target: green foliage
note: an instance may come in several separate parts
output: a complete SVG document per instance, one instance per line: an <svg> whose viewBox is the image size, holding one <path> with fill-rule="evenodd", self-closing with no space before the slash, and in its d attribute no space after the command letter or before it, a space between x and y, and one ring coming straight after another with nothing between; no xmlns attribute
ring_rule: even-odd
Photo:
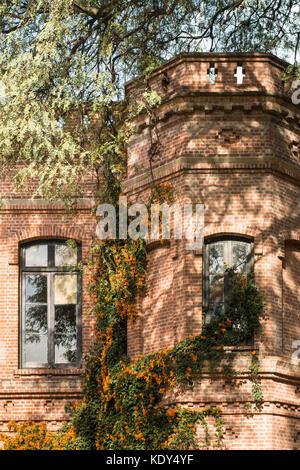
<svg viewBox="0 0 300 470"><path fill-rule="evenodd" d="M262 294L258 292L255 283L253 270L247 278L240 274L236 273L231 269L229 269L229 280L233 290L230 304L227 313L232 322L232 324L236 326L230 338L231 343L238 343L252 339L254 331L260 331L260 319L256 312L264 310L264 303Z"/></svg>
<svg viewBox="0 0 300 470"><path fill-rule="evenodd" d="M259 373L259 359L256 354L253 354L252 359L252 361L249 367L252 382L253 382L252 392L255 405L258 409L261 408L263 400L263 395L260 382Z"/></svg>
<svg viewBox="0 0 300 470"><path fill-rule="evenodd" d="M166 0L145 2L49 0L30 1L2 0L0 7L0 78L5 86L5 96L0 105L0 164L3 175L10 176L17 184L16 189L25 188L50 199L61 199L69 206L73 205L77 197L84 194L86 179L92 177L95 183L94 198L107 203L117 203L127 166L126 144L132 133L131 121L138 113L146 111L151 118L160 98L148 86L149 74L165 60L181 52L209 50L240 51L274 51L282 45L294 50L299 13L296 1L241 0L237 2L217 1ZM234 376L232 365L234 354L225 347L247 341L260 327L259 317L265 306L252 278L244 279L238 274L231 273L233 296L228 311L204 326L202 334L179 343L173 348L131 362L126 355L126 324L132 325L137 314L135 307L136 294L145 288L146 258L145 245L140 241L120 241L108 240L93 247L93 256L96 260L90 288L96 316L95 345L88 357L83 400L74 407L71 427L58 433L61 448L135 449L196 448L195 426L199 421L207 432L206 417L213 416L216 424L216 445L220 445L222 434L221 411L214 408L195 411L179 408L169 411L160 403L166 392L181 384L192 387L194 379L200 380L201 367L209 363L211 368L219 365L229 375ZM35 448L48 448L55 445L44 429L28 425L16 429L17 441L7 440L8 448L22 448L25 437L29 446L33 435L39 435ZM126 103L123 94L124 82L137 74L141 75L142 101ZM255 402L261 401L256 358L252 359L250 374L254 382L253 391ZM171 196L168 188L159 188L155 198L160 201ZM204 446L210 445L207 437Z"/></svg>
<svg viewBox="0 0 300 470"><path fill-rule="evenodd" d="M253 276L246 277L229 269L232 291L231 302L226 312L214 317L208 324L204 324L201 334L177 343L174 347L132 360L126 354L126 325L132 329L138 313L136 309L136 295L145 289L146 273L146 251L144 240L108 240L98 242L93 248L92 274L89 288L94 304L93 310L96 316L95 333L95 343L87 358L83 399L73 407L70 431L63 431L40 444L43 448L49 446L65 448L109 450L128 449L190 449L200 447L207 448L221 445L223 433L221 415L221 409L213 407L191 410L179 407L170 410L163 405L163 398L178 386L193 387L194 381L201 382L201 369L208 366L212 372L217 367L231 378L235 375L233 364L235 352L227 347L245 342L260 330L260 318L264 310L263 298L255 286ZM261 403L262 398L259 382L257 356L252 356L250 375L253 382L253 395L255 403ZM170 185L164 184L153 192L150 198L151 202L174 199ZM17 430L17 441L7 439L7 446L23 444L23 434L29 432L29 436L37 434L30 429ZM215 420L215 443L210 442L207 421L208 416ZM198 422L203 427L205 435L204 443L199 443L195 433Z"/></svg>
<svg viewBox="0 0 300 470"><path fill-rule="evenodd" d="M4 450L78 450L77 440L75 435L74 428L69 424L64 425L58 432L50 432L46 427L45 423L35 423L30 421L26 421L19 424L15 422L10 422L8 428L13 435L9 436L5 434L0 434L0 440L2 441Z"/></svg>
<svg viewBox="0 0 300 470"><path fill-rule="evenodd" d="M90 287L95 303L95 311L97 316L96 333L97 339L94 350L89 356L87 367L83 401L74 410L72 424L76 430L76 436L90 449L174 449L179 448L188 449L200 447L195 434L197 422L203 426L206 437L201 445L207 449L213 444L209 442L206 417L211 416L215 421L215 445L220 447L223 434L220 409L212 407L202 410L191 410L179 407L173 410L168 409L161 403L166 393L171 393L178 386L192 387L195 381L201 381L201 369L208 365L213 369L220 367L229 377L234 377L233 361L235 352L225 347L245 342L256 332L260 330L260 318L264 310L263 299L256 287L252 276L247 278L230 270L231 283L233 287L230 306L225 313L213 319L204 326L201 334L177 343L174 348L165 349L153 354L130 360L125 353L124 319L133 327L136 314L132 309L138 290L144 288L145 270L145 244L134 242L124 242L108 240L99 245L99 260L96 264ZM254 382L253 393L255 403L262 400L258 385L258 362L252 354L250 374ZM165 188L157 193L158 197L166 191Z"/></svg>
<svg viewBox="0 0 300 470"><path fill-rule="evenodd" d="M125 169L124 161L126 145L132 131L130 124L131 118L143 109L151 110L159 101L158 95L146 87L152 71L165 60L182 52L215 50L220 51L282 51L297 56L299 9L297 0L245 0L234 1L190 0L154 0L143 2L64 0L44 0L34 1L2 0L0 7L0 79L2 83L0 111L0 164L2 173L14 180L16 189L27 187L33 194L64 201L69 208L83 192L87 178L94 178L96 198L98 191L105 192L104 186L114 185L116 194ZM126 103L124 99L124 82L137 75L141 76L140 85L145 87L142 102Z"/></svg>

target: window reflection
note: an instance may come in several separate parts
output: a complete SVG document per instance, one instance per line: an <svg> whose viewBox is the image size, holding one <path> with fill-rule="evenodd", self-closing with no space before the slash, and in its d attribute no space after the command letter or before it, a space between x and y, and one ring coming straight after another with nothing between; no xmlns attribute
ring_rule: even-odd
<svg viewBox="0 0 300 470"><path fill-rule="evenodd" d="M52 367L62 365L75 365L80 366L80 356L78 330L80 326L79 309L79 296L80 292L79 285L80 273L78 267L78 256L81 252L77 245L71 246L58 240L52 240L47 242L35 243L21 248L22 273L21 277L22 295L22 364L28 367L42 367L46 365Z"/></svg>
<svg viewBox="0 0 300 470"><path fill-rule="evenodd" d="M77 247L70 246L66 244L55 244L55 266L59 267L68 266L76 266L77 264Z"/></svg>
<svg viewBox="0 0 300 470"><path fill-rule="evenodd" d="M229 304L232 293L232 289L226 268L231 267L238 272L248 274L252 243L247 241L228 239L221 240L207 243L205 253L205 261L206 265L204 299L205 321L209 321L213 316L215 317L224 313L226 304Z"/></svg>
<svg viewBox="0 0 300 470"><path fill-rule="evenodd" d="M30 305L30 306L26 305L25 310L25 330L27 335L32 335L32 341L35 341L35 336L41 334L47 334L47 305L43 305L35 306Z"/></svg>
<svg viewBox="0 0 300 470"><path fill-rule="evenodd" d="M47 351L48 347L47 348L48 342L48 335L36 335L33 342L33 335L25 335L24 353L24 357L25 363L35 363L46 364L48 361Z"/></svg>
<svg viewBox="0 0 300 470"><path fill-rule="evenodd" d="M247 251L248 247L246 243L242 242L232 242L232 265L235 270L239 272L245 272L247 263Z"/></svg>
<svg viewBox="0 0 300 470"><path fill-rule="evenodd" d="M57 363L76 362L76 345L77 341L76 326L76 305L60 305L55 307L55 362Z"/></svg>
<svg viewBox="0 0 300 470"><path fill-rule="evenodd" d="M46 363L47 361L48 349L48 333L47 314L48 310L47 303L47 276L43 275L25 275L25 335L24 354L26 362L35 362Z"/></svg>
<svg viewBox="0 0 300 470"><path fill-rule="evenodd" d="M48 265L48 245L46 244L36 244L25 248L25 266L28 267L37 267L35 266L43 267L47 267Z"/></svg>
<svg viewBox="0 0 300 470"><path fill-rule="evenodd" d="M224 243L220 242L218 242L210 246L209 253L209 272L212 273L223 273L224 271Z"/></svg>
<svg viewBox="0 0 300 470"><path fill-rule="evenodd" d="M75 304L77 303L77 275L59 275L55 274L55 290L54 301L55 305Z"/></svg>
<svg viewBox="0 0 300 470"><path fill-rule="evenodd" d="M44 275L39 275L34 274L30 275L25 275L25 303L47 303L47 277Z"/></svg>

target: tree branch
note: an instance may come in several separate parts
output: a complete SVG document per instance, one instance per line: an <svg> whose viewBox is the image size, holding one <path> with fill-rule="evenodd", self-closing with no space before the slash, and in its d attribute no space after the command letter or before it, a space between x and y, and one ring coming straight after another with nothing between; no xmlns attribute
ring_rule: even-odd
<svg viewBox="0 0 300 470"><path fill-rule="evenodd" d="M99 15L100 9L101 8L92 7L81 4L83 3L79 0L77 0L77 1L73 3L74 8L77 12L91 16L96 17Z"/></svg>

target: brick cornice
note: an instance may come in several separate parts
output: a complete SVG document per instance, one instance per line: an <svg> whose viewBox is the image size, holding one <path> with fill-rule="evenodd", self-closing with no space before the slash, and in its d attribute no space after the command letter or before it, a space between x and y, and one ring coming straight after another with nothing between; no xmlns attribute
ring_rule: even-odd
<svg viewBox="0 0 300 470"><path fill-rule="evenodd" d="M219 112L222 111L227 114L230 113L236 109L247 114L259 110L263 113L277 116L289 123L294 122L298 127L300 124L300 113L299 106L294 105L289 97L282 95L271 94L261 91L225 92L220 91L216 92L201 91L191 92L186 90L164 99L156 111L156 122L164 121L168 120L171 116L177 115L188 114L193 115L200 112L209 115L215 111ZM147 114L141 114L134 122L135 134L141 133L144 129L148 127L150 118Z"/></svg>
<svg viewBox="0 0 300 470"><path fill-rule="evenodd" d="M234 62L243 60L247 60L247 62L270 62L274 66L283 71L288 67L289 63L270 53L252 52L199 52L183 53L172 58L159 67L151 74L151 79L167 71L168 69L179 66L180 64L187 63L205 62L209 63L218 59L218 63L225 62ZM127 93L136 86L137 78L129 81L125 84L126 92Z"/></svg>
<svg viewBox="0 0 300 470"><path fill-rule="evenodd" d="M248 157L241 157L225 155L212 157L206 157L190 156L186 155L178 158L158 167L153 170L153 175L155 180L159 180L173 175L177 173L181 173L192 170L202 172L212 171L237 170L257 170L259 171L268 169L285 175L291 177L296 180L300 181L300 167L291 163L274 156ZM150 170L140 175L129 179L123 183L122 188L123 192L126 193L144 188L150 185L151 181Z"/></svg>
<svg viewBox="0 0 300 470"><path fill-rule="evenodd" d="M84 374L85 370L83 369L75 369L71 368L67 369L61 369L57 368L59 369L18 369L14 371L14 376L27 376L25 377L32 376L80 376Z"/></svg>
<svg viewBox="0 0 300 470"><path fill-rule="evenodd" d="M62 400L73 398L78 398L82 396L82 383L78 383L77 389L72 389L69 383L64 389L60 391L55 391L51 390L40 392L42 391L22 391L18 392L14 391L6 391L0 393L0 397L1 401L3 400L26 399L48 399L46 398L55 399L64 399Z"/></svg>
<svg viewBox="0 0 300 470"><path fill-rule="evenodd" d="M43 199L34 199L16 198L14 199L2 199L1 201L0 212L27 212L31 213L36 212L55 212L65 212L66 208L63 203L58 201L54 202ZM84 211L89 210L94 207L94 203L92 198L79 198L76 202L76 206L74 210L79 211Z"/></svg>

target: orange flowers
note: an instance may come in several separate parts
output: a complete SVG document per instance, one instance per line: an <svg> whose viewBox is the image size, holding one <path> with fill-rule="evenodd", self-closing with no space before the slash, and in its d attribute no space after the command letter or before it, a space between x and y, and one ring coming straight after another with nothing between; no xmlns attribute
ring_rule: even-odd
<svg viewBox="0 0 300 470"><path fill-rule="evenodd" d="M75 447L76 439L75 430L73 426L69 426L71 427L63 433L57 434L46 429L45 423L37 423L29 421L19 424L14 422L10 422L8 427L10 431L15 433L12 437L1 433L0 437L4 445L3 450L61 450L69 446Z"/></svg>
<svg viewBox="0 0 300 470"><path fill-rule="evenodd" d="M141 431L137 433L133 436L138 440L142 440L144 437L143 438L143 433Z"/></svg>
<svg viewBox="0 0 300 470"><path fill-rule="evenodd" d="M168 409L166 412L166 413L169 417L174 418L174 417L177 413L177 409Z"/></svg>

